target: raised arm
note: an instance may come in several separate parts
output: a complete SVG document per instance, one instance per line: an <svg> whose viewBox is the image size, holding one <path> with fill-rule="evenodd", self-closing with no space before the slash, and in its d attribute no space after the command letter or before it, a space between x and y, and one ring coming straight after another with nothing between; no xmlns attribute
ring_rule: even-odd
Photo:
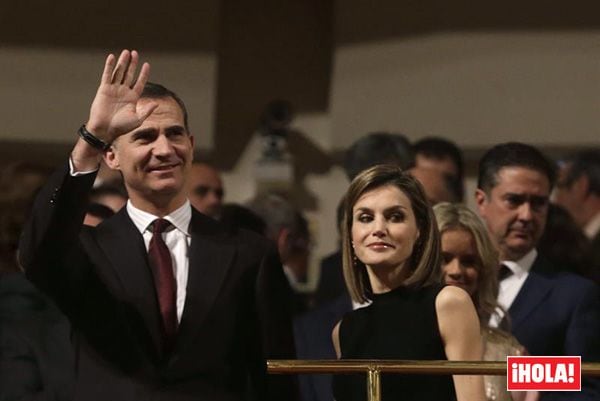
<svg viewBox="0 0 600 401"><path fill-rule="evenodd" d="M138 75L137 71L139 58L137 51L123 50L118 59L112 54L107 57L97 92L92 104L89 117L85 127L94 136L105 143L110 144L118 137L140 126L157 106L153 101L140 106L139 100L149 76L150 66L147 62L143 64ZM80 137L71 153L71 159L77 171L89 171L97 168L102 155L102 151L92 146Z"/></svg>
<svg viewBox="0 0 600 401"><path fill-rule="evenodd" d="M459 287L447 286L442 289L436 299L436 308L438 324L448 360L466 361L482 359L482 342L479 321L473 304L469 295ZM453 375L453 377L458 401L485 401L485 394L482 376Z"/></svg>

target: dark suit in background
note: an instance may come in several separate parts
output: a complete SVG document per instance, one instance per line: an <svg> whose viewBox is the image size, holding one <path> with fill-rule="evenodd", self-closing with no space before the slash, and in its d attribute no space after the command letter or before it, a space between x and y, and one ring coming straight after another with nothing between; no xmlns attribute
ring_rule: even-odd
<svg viewBox="0 0 600 401"><path fill-rule="evenodd" d="M545 355L549 356L560 355L581 356L583 362L600 362L600 292L598 286L588 280L571 273L543 273L550 271L556 271L547 260L538 255L523 286L509 309L513 334L531 355ZM542 392L542 400L600 400L600 378L588 378L584 376L582 380L582 392Z"/></svg>
<svg viewBox="0 0 600 401"><path fill-rule="evenodd" d="M53 298L70 319L73 326L77 377L74 398L87 401L152 400L243 400L249 392L256 399L289 399L294 397L291 376L272 377L267 394L266 358L294 358L289 307L290 292L274 247L261 237L246 231L228 232L217 222L193 210L190 226L189 273L185 305L173 352L167 352L161 347L160 314L143 238L124 208L116 215L95 228L81 227L86 205L84 200L94 181L95 173L73 178L67 165L54 174L36 199L32 217L25 229L20 246L20 259L31 281Z"/></svg>
<svg viewBox="0 0 600 401"><path fill-rule="evenodd" d="M347 291L343 275L342 258L341 250L339 250L321 259L319 280L315 294L315 308L328 303L336 299L343 294L347 294Z"/></svg>
<svg viewBox="0 0 600 401"><path fill-rule="evenodd" d="M294 319L294 334L298 359L337 359L332 341L332 331L335 325L341 320L344 315L352 310L352 303L349 296L345 293L336 299L306 314ZM302 401L333 401L332 380L332 374L320 374L318 375L298 375Z"/></svg>
<svg viewBox="0 0 600 401"><path fill-rule="evenodd" d="M74 380L74 361L70 341L70 327L66 318L47 297L43 296L21 273L0 274L0 401L14 400L67 401L72 400L72 387Z"/></svg>

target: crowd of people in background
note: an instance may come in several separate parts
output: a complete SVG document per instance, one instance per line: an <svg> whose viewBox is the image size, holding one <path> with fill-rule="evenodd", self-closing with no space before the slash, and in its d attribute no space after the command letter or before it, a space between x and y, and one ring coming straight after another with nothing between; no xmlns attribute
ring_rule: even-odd
<svg viewBox="0 0 600 401"><path fill-rule="evenodd" d="M225 203L227 193L218 169L206 162L193 162L182 192L195 209L229 235L251 232L271 242L277 251L288 286L273 293L288 293L297 359L366 358L504 360L507 355L580 355L583 362L600 362L600 148L590 148L553 162L534 146L521 143L504 143L491 147L479 160L476 194L465 193L465 165L460 148L448 138L430 137L411 143L404 135L377 131L366 135L347 148L342 165L350 183L348 192L340 195L336 221L330 224L340 234L339 249L321 260L315 291L305 291L313 242L308 219L286 192L258 193L243 204ZM48 168L27 162L5 166L0 175L0 401L25 399L72 400L76 392L76 361L82 351L73 347L76 328L83 320L61 312L61 304L27 280L17 254L21 233L31 212L36 196L52 173ZM487 400L600 400L599 378L584 378L581 393L508 393L504 377L485 376L481 384L476 377L385 377L382 383L383 399L434 399L481 400L484 393ZM132 204L128 192L136 186L126 180L96 181L87 194L81 218L84 225L100 229ZM349 376L333 379L331 375L299 375L299 397L305 401L364 400L364 381ZM466 198L473 196L477 211L465 207ZM76 344L93 348L94 338ZM371 254L378 249L381 260ZM481 349L474 345L483 337ZM85 253L92 245L83 243ZM36 240L39 232L28 233ZM269 302L288 302L288 298Z"/></svg>

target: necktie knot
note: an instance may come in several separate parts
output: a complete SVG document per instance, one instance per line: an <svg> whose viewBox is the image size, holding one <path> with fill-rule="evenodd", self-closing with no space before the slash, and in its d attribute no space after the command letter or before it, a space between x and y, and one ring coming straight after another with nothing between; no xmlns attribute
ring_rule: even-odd
<svg viewBox="0 0 600 401"><path fill-rule="evenodd" d="M159 219L155 219L152 224L152 233L155 234L160 234L164 232L171 224L168 220L160 218Z"/></svg>
<svg viewBox="0 0 600 401"><path fill-rule="evenodd" d="M513 271L505 264L501 264L500 267L498 274L498 281L501 281L507 278L513 274Z"/></svg>

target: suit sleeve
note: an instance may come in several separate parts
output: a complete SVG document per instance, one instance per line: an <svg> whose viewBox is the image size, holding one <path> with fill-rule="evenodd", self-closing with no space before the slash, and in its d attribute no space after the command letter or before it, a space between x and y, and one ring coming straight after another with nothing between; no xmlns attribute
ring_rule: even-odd
<svg viewBox="0 0 600 401"><path fill-rule="evenodd" d="M286 278L276 250L274 245L270 244L262 260L257 279L255 294L257 310L259 319L260 341L264 359L296 359L292 327L292 291ZM298 400L298 395L297 381L293 375L269 375L267 382L267 399L272 400Z"/></svg>
<svg viewBox="0 0 600 401"><path fill-rule="evenodd" d="M88 263L79 241L79 235L82 229L88 193L92 186L96 175L95 173L74 177L70 175L67 162L54 173L40 191L34 203L30 217L24 228L19 245L19 261L25 270L27 277L40 289L54 299L68 316L86 287L82 284L86 281Z"/></svg>

